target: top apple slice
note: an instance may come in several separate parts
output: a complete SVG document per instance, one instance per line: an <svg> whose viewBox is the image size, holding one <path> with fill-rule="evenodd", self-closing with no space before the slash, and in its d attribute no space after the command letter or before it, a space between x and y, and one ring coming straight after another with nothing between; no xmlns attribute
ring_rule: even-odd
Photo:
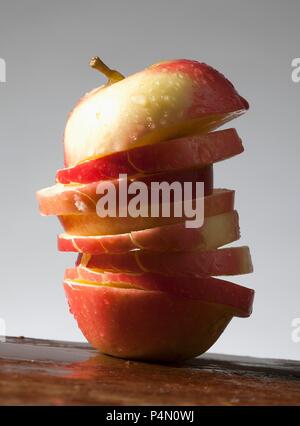
<svg viewBox="0 0 300 426"><path fill-rule="evenodd" d="M65 160L65 166L70 167L87 160L106 156L116 152L123 152L139 146L146 145L192 134L208 132L243 113L249 108L247 101L238 94L231 83L219 72L205 64L194 61L181 59L159 63L131 76L110 85L102 86L85 95L74 108L70 115L66 126L64 138Z"/></svg>
<svg viewBox="0 0 300 426"><path fill-rule="evenodd" d="M175 171L192 168L202 168L216 162L224 160L239 154L243 151L243 146L240 138L234 128L204 134L173 139L159 143L135 148L124 152L119 152L92 160L88 160L84 162L74 166L62 169L57 171L56 178L57 182L63 184L77 183L86 184L98 181L118 178L119 174L126 174L131 177L142 174L150 174L161 172L166 170Z"/></svg>

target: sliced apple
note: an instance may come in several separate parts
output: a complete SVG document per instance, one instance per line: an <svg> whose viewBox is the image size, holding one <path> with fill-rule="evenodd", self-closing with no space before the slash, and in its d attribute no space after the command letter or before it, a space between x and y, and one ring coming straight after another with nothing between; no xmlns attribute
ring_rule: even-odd
<svg viewBox="0 0 300 426"><path fill-rule="evenodd" d="M173 140L166 141L158 144L136 148L130 150L125 152L120 152L81 163L72 167L58 170L56 176L57 182L65 184L69 184L74 182L83 184L103 180L117 179L120 173L125 173L129 176L134 176L143 173L155 173L167 170L178 170L195 167L203 167L239 154L243 151L242 143L235 129L227 129L206 134L184 137Z"/></svg>
<svg viewBox="0 0 300 426"><path fill-rule="evenodd" d="M84 258L84 266L101 271L135 273L148 272L157 273L168 276L173 276L178 277L182 276L189 277L203 277L247 274L253 271L252 263L249 248L245 246L241 247L235 247L218 249L207 251L182 252L174 253L168 252L163 254L141 250L130 252L126 254L110 254L94 255L82 258L82 254L78 255L77 266L81 264Z"/></svg>
<svg viewBox="0 0 300 426"><path fill-rule="evenodd" d="M254 290L223 280L214 278L167 277L160 274L150 273L133 274L104 272L99 272L86 267L81 266L67 269L65 273L65 280L69 280L122 288L136 288L151 291L163 291L181 297L185 297L195 299L199 299L206 302L226 305L236 310L236 316L246 317L251 314L254 295Z"/></svg>
<svg viewBox="0 0 300 426"><path fill-rule="evenodd" d="M74 316L82 332L90 344L104 353L118 357L133 359L155 361L178 361L194 357L205 352L213 345L237 311L236 309L225 305L204 302L201 300L174 296L165 292L111 287L107 286L85 284L65 279L64 287L71 312Z"/></svg>
<svg viewBox="0 0 300 426"><path fill-rule="evenodd" d="M148 229L176 223L181 223L185 221L187 217L140 217L134 218L129 216L120 218L118 217L108 217L102 218L95 214L76 214L62 215L58 216L65 232L71 235L84 236L89 236L123 234L135 231ZM204 198L204 217L213 216L234 210L234 191L226 189L214 189L213 194ZM173 212L172 206L170 211Z"/></svg>
<svg viewBox="0 0 300 426"><path fill-rule="evenodd" d="M75 107L70 115L66 126L64 139L65 157L65 166L70 167L86 160L106 156L116 152L126 151L135 147L159 142L196 133L204 133L217 127L243 113L249 108L247 101L238 95L232 84L220 73L206 64L188 60L180 59L156 64L140 72L111 85L99 87L84 96Z"/></svg>
<svg viewBox="0 0 300 426"><path fill-rule="evenodd" d="M85 214L96 213L96 204L100 197L97 193L97 188L100 182L94 182L87 184L67 185L63 185L59 183L55 185L38 191L37 196L41 215L57 215L80 214L87 215ZM108 182L114 185L116 194L117 202L119 199L119 195L121 182L127 182L127 185L136 181L145 183L149 189L152 182L164 182L171 183L176 181L183 185L186 182L193 182L193 192L195 195L196 182L204 182L204 195L210 195L213 190L213 166L209 165L198 169L188 169L177 171L166 171L154 174L137 176L133 178L123 179L116 179ZM128 202L135 195L128 195ZM150 201L150 190L149 191L149 203Z"/></svg>
<svg viewBox="0 0 300 426"><path fill-rule="evenodd" d="M202 227L198 228L186 228L184 223L163 226L161 227L137 231L126 234L103 236L83 237L64 234L58 235L58 248L60 251L85 253L90 254L97 254L110 253L112 254L125 253L135 249L141 249L160 252L171 251L179 251L208 250L220 247L224 245L237 240L240 236L238 220L238 215L236 211L233 211L219 215L206 218Z"/></svg>

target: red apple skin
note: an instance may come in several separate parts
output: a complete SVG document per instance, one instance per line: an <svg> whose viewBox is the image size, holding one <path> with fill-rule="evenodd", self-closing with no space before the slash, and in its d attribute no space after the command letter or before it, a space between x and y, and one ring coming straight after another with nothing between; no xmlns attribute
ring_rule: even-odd
<svg viewBox="0 0 300 426"><path fill-rule="evenodd" d="M66 252L76 252L96 255L105 253L116 254L126 253L132 250L139 249L158 252L175 251L181 251L208 250L217 248L239 239L240 235L238 215L237 211L233 211L219 215L206 218L202 227L198 228L186 228L184 223L163 226L158 228L146 229L125 234L89 237L71 236L67 234L62 234L58 236L58 250Z"/></svg>
<svg viewBox="0 0 300 426"><path fill-rule="evenodd" d="M251 316L254 294L254 290L223 280L214 278L204 278L168 277L158 274L150 273L132 274L104 272L99 272L86 267L80 266L67 269L65 273L65 280L87 282L97 285L105 285L115 287L136 288L148 291L157 291L166 292L178 297L197 299L205 302L225 305L235 310L235 316L246 317Z"/></svg>
<svg viewBox="0 0 300 426"><path fill-rule="evenodd" d="M210 133L179 138L152 145L147 145L124 152L118 152L114 154L84 162L73 167L57 170L56 181L63 184L78 183L84 184L102 180L109 180L117 178L120 173L125 173L129 176L134 176L141 173L154 173L161 172L165 170L181 170L195 167L199 168L230 158L243 152L243 148L242 143L235 129L228 129Z"/></svg>
<svg viewBox="0 0 300 426"><path fill-rule="evenodd" d="M203 252L201 251L173 253L169 252L163 254L145 251L141 250L130 252L126 254L113 254L91 255L83 266L101 271L133 273L140 273L145 272L158 273L166 276L185 277L193 277L204 278L212 276L238 275L250 273L253 269L249 248L245 246L218 249ZM83 256L79 254L76 266L80 265Z"/></svg>
<svg viewBox="0 0 300 426"><path fill-rule="evenodd" d="M70 235L83 236L91 236L123 234L135 231L158 227L171 224L184 222L187 218L169 217L170 218L162 217L155 218L151 217L141 217L133 218L129 216L121 219L112 217L101 218L96 214L71 214L67 215L61 215L58 217L62 225L65 232ZM235 191L226 189L214 189L213 194L204 198L204 213L205 217L213 216L234 210L234 199Z"/></svg>
<svg viewBox="0 0 300 426"><path fill-rule="evenodd" d="M194 60L178 59L179 60L167 61L150 66L151 70L159 72L161 71L175 73L179 72L189 76L192 80L194 84L193 99L190 112L190 118L194 118L198 117L200 111L203 115L210 114L212 111L216 114L240 111L244 111L249 109L249 103L236 92L231 82L222 74L209 65Z"/></svg>
<svg viewBox="0 0 300 426"><path fill-rule="evenodd" d="M91 345L104 353L117 357L139 360L166 362L177 362L197 356L207 351L217 340L235 314L235 310L226 306L204 302L200 300L173 296L165 292L151 291L80 284L73 281L65 280L64 287L71 313L73 314L82 332Z"/></svg>
<svg viewBox="0 0 300 426"><path fill-rule="evenodd" d="M205 133L218 127L246 111L249 107L247 101L238 94L231 83L221 74L206 64L184 59L180 59L156 64L142 71L112 85L98 88L85 95L74 108L67 122L64 139L65 157L65 166L70 167L90 159L106 156L116 152L126 151L133 148L196 133Z"/></svg>
<svg viewBox="0 0 300 426"><path fill-rule="evenodd" d="M96 205L101 195L96 193L99 182L93 182L88 184L65 185L57 184L51 187L45 188L37 192L37 197L41 215L55 215L78 214L84 215L96 213ZM213 166L209 165L198 169L188 169L177 171L164 171L159 173L148 175L141 175L137 177L128 179L128 184L135 181L143 182L150 188L152 182L164 182L171 183L176 181L182 184L185 182L192 182L195 195L195 182L204 182L204 194L208 195L212 194L213 188ZM119 188L120 178L110 181L116 187L117 201L119 198ZM135 196L128 195L128 201Z"/></svg>

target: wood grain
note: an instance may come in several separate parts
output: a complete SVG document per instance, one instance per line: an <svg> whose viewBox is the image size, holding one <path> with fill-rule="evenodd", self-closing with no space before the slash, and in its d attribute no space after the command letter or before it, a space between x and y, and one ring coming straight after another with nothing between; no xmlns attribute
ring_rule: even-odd
<svg viewBox="0 0 300 426"><path fill-rule="evenodd" d="M21 404L52 405L184 405L300 405L300 362L207 354L201 357L179 365L161 365L128 361L107 356L98 353L86 344L7 337L5 343L0 343L0 405Z"/></svg>

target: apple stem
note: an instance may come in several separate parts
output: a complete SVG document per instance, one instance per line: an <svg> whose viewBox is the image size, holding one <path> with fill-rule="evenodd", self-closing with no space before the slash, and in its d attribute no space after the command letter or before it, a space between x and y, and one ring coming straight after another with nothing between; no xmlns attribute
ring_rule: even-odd
<svg viewBox="0 0 300 426"><path fill-rule="evenodd" d="M92 68L97 70L105 75L108 79L108 84L113 84L125 78L122 74L115 70L110 69L99 57L93 57L90 61L90 65Z"/></svg>

